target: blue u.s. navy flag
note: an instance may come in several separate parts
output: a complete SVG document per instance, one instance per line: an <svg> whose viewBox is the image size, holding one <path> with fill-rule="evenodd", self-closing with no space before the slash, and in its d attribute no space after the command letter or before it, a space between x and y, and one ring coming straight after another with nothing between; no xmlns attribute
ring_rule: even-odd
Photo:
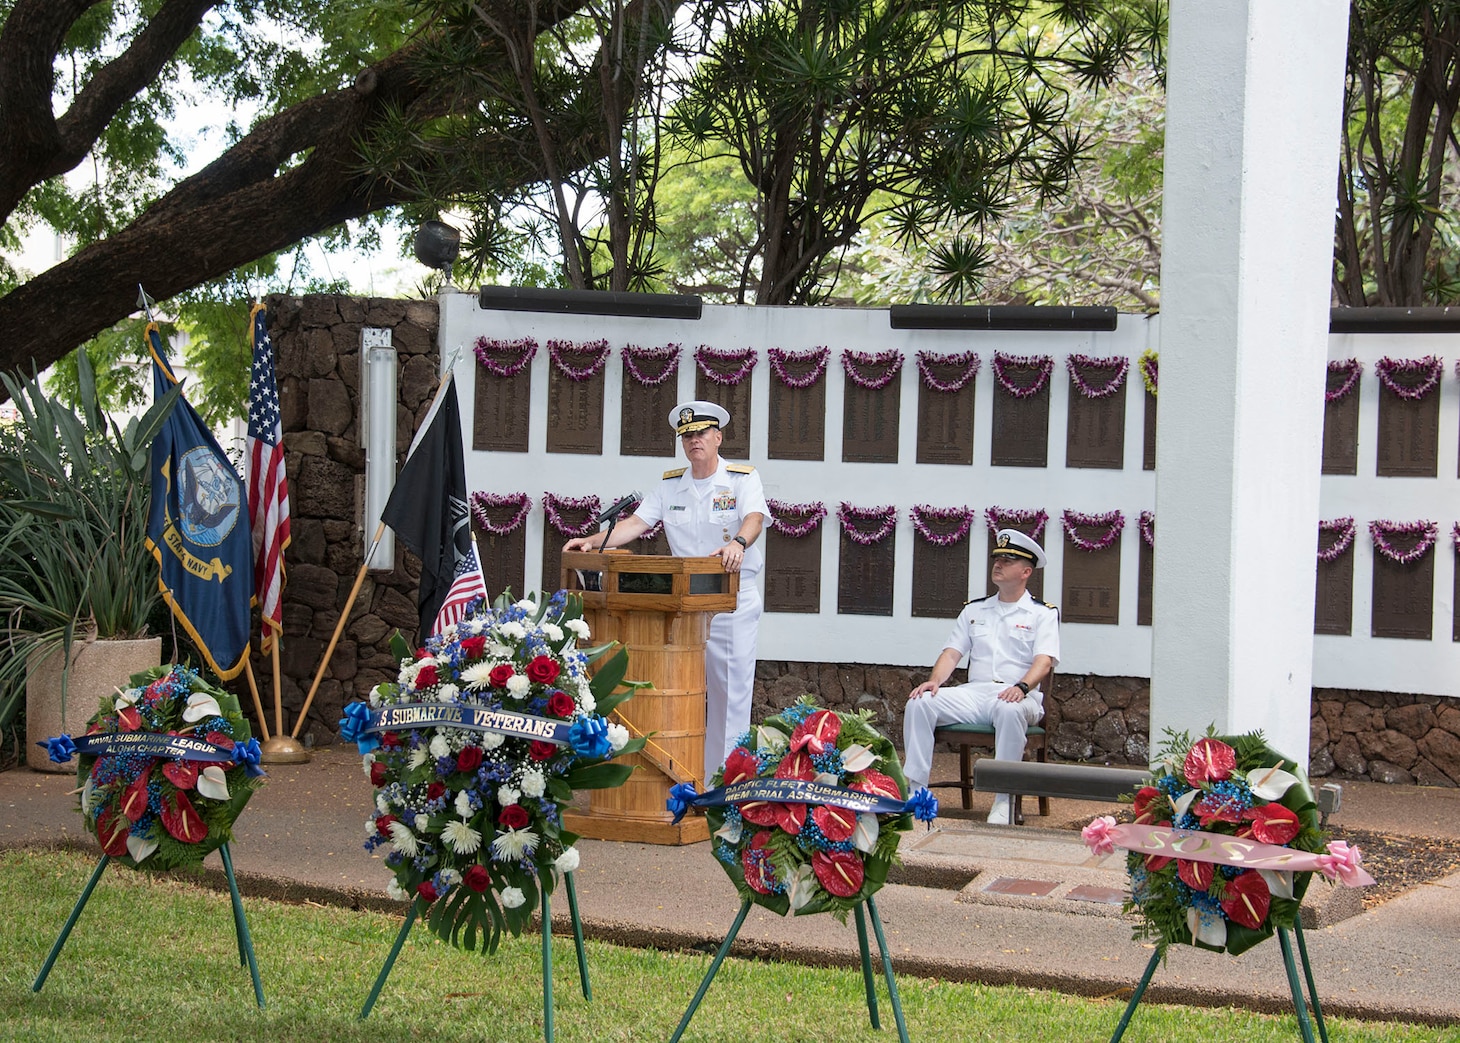
<svg viewBox="0 0 1460 1043"><path fill-rule="evenodd" d="M243 670L250 637L250 608L253 596L252 546L243 484L211 433L185 398L181 397L151 447L151 493L147 545L159 563L161 592L215 674L227 681ZM146 332L153 364L154 399L162 397L178 382L167 358L157 323L149 323Z"/></svg>

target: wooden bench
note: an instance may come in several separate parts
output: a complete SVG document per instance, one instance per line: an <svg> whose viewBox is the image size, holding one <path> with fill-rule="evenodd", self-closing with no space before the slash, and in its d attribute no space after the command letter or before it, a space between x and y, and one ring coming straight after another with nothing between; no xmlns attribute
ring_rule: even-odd
<svg viewBox="0 0 1460 1043"><path fill-rule="evenodd" d="M929 784L932 787L956 787L960 789L963 809L968 811L972 806L972 793L975 788L972 753L974 747L993 753L995 736L992 725L950 724L934 729L934 743L945 742L958 746L959 752L959 779ZM1033 753L1035 762L1046 763L1046 736L1042 715L1039 723L1026 727L1025 760ZM1014 824L1023 824L1022 807L1022 792L1005 790L1013 796L1011 820ZM1049 814L1048 796L1039 796L1039 815L1046 818Z"/></svg>

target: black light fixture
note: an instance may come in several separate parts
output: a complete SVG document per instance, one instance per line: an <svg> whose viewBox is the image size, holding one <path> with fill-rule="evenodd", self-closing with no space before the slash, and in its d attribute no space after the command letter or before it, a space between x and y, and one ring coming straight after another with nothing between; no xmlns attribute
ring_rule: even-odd
<svg viewBox="0 0 1460 1043"><path fill-rule="evenodd" d="M699 296L666 294L484 285L479 288L479 306L484 310L526 311L698 320L702 313L702 300Z"/></svg>
<svg viewBox="0 0 1460 1043"><path fill-rule="evenodd" d="M416 231L413 244L415 257L423 264L434 269L440 269L446 274L448 281L451 265L457 259L460 250L461 234L457 228L438 220L428 220Z"/></svg>
<svg viewBox="0 0 1460 1043"><path fill-rule="evenodd" d="M890 326L895 329L967 329L1045 331L1114 331L1119 317L1116 308L1108 306L1023 306L1017 305L967 306L903 304L890 307Z"/></svg>

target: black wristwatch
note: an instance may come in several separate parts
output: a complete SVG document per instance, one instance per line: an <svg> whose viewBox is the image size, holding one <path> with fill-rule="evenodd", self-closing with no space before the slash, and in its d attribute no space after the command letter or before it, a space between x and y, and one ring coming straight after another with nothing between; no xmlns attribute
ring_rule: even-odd
<svg viewBox="0 0 1460 1043"><path fill-rule="evenodd" d="M739 535L733 536L733 542L739 543L744 549L748 549L749 545L745 538Z"/></svg>
<svg viewBox="0 0 1460 1043"><path fill-rule="evenodd" d="M1020 688L1021 692L1027 695L1030 689L1030 685L1022 680L1014 683L1014 687Z"/></svg>

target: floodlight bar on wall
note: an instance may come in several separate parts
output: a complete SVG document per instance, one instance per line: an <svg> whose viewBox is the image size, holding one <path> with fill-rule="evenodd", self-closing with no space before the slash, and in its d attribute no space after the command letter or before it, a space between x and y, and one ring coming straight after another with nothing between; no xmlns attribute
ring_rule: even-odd
<svg viewBox="0 0 1460 1043"><path fill-rule="evenodd" d="M484 285L479 288L479 306L484 310L526 311L700 320L703 304L699 296L521 287L509 287Z"/></svg>
<svg viewBox="0 0 1460 1043"><path fill-rule="evenodd" d="M1112 331L1117 328L1118 310L1109 306L968 306L905 304L890 306L890 324L893 329L958 329L1046 331Z"/></svg>
<svg viewBox="0 0 1460 1043"><path fill-rule="evenodd" d="M1336 307L1330 309L1330 333L1356 333L1360 334L1391 333L1411 334L1460 332L1460 307Z"/></svg>
<svg viewBox="0 0 1460 1043"><path fill-rule="evenodd" d="M382 513L394 485L396 475L398 386L397 377L398 362L391 328L362 327L360 334L361 441L365 451L365 486L362 528L364 553L368 553ZM370 564L376 570L395 568L394 532L386 526Z"/></svg>

